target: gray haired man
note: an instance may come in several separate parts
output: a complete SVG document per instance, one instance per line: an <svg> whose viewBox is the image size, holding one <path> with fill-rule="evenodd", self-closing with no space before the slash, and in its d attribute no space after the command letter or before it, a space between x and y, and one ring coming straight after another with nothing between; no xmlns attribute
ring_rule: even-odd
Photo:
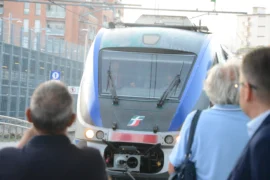
<svg viewBox="0 0 270 180"><path fill-rule="evenodd" d="M238 87L239 75L239 65L234 60L223 64L216 65L209 70L207 78L204 84L204 89L207 95L214 106L203 111L200 116L199 119L194 136L194 140L191 149L190 160L196 164L196 172L198 180L225 180L229 175L246 144L248 140L248 135L246 125L248 123L249 119L244 113L239 106L239 91ZM169 158L169 167L168 172L171 173L175 172L174 167L179 167L185 160L185 154L188 143L189 135L193 118L195 114L195 111L189 114L186 118L179 135L180 138L178 143L176 143Z"/></svg>
<svg viewBox="0 0 270 180"><path fill-rule="evenodd" d="M29 122L33 123L33 127L25 133L17 148L6 148L0 151L0 180L9 179L7 180L14 179L26 180L37 179L41 180L54 179L88 179L103 180L107 179L105 164L99 151L92 148L88 148L80 149L73 145L71 143L66 135L66 131L69 126L71 126L75 119L75 115L72 109L72 98L64 84L57 81L49 81L40 85L35 91L31 99L30 108L25 111Z"/></svg>

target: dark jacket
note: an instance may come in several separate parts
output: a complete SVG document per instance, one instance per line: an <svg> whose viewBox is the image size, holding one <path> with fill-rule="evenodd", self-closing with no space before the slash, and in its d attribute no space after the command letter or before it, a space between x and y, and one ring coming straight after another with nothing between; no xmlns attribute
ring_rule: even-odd
<svg viewBox="0 0 270 180"><path fill-rule="evenodd" d="M0 180L70 180L107 180L107 178L104 161L99 151L93 148L88 148L80 149L73 145L66 136L59 135L57 136L37 136L31 139L27 145L23 149L11 148L7 148L0 150Z"/></svg>
<svg viewBox="0 0 270 180"><path fill-rule="evenodd" d="M270 114L263 122L261 125L252 137L243 152L236 166L230 175L228 179L231 180L269 180L270 178L270 169L269 171L270 163Z"/></svg>

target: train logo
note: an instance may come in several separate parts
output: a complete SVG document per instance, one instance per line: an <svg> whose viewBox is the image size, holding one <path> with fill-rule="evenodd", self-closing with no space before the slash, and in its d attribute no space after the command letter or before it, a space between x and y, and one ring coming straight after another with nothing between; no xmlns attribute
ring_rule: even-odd
<svg viewBox="0 0 270 180"><path fill-rule="evenodd" d="M127 126L130 126L135 127L139 125L141 121L143 121L145 117L146 116L133 116Z"/></svg>

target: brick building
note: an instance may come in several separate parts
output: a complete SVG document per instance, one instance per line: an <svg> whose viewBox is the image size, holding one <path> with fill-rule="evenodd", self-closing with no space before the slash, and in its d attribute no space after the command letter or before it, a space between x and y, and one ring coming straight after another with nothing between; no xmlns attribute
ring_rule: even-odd
<svg viewBox="0 0 270 180"><path fill-rule="evenodd" d="M102 26L106 26L107 22L113 21L123 17L123 10L113 9L107 9L99 7L68 6L62 5L57 5L52 3L48 4L31 3L15 2L9 2L5 1L1 2L2 6L0 4L0 17L4 17L6 21L11 15L14 20L11 22L24 27L25 32L30 30L58 38L74 44L80 44L84 45L87 34L88 36L89 44L91 44L95 34ZM121 0L107 0L106 3L121 3ZM91 0L94 1L101 2L97 0Z"/></svg>
<svg viewBox="0 0 270 180"><path fill-rule="evenodd" d="M99 28L107 22L113 20L113 11L107 10L100 8L88 8L76 6L68 6L62 7L52 4L44 4L0 1L0 95L0 115L15 117L25 119L25 108L29 106L30 98L35 88L41 83L51 79L51 72L59 72L59 79L69 86L78 87L80 83L84 65L85 53L86 48L85 44L89 46ZM77 95L74 94L74 111L76 108Z"/></svg>

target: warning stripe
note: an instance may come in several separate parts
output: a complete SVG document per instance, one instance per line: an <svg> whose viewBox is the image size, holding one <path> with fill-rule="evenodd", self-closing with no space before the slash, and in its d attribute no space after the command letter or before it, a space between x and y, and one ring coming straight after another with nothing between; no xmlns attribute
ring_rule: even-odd
<svg viewBox="0 0 270 180"><path fill-rule="evenodd" d="M110 141L126 142L139 143L155 144L158 143L158 137L157 135L143 134L135 134L125 133L113 132L111 136Z"/></svg>

